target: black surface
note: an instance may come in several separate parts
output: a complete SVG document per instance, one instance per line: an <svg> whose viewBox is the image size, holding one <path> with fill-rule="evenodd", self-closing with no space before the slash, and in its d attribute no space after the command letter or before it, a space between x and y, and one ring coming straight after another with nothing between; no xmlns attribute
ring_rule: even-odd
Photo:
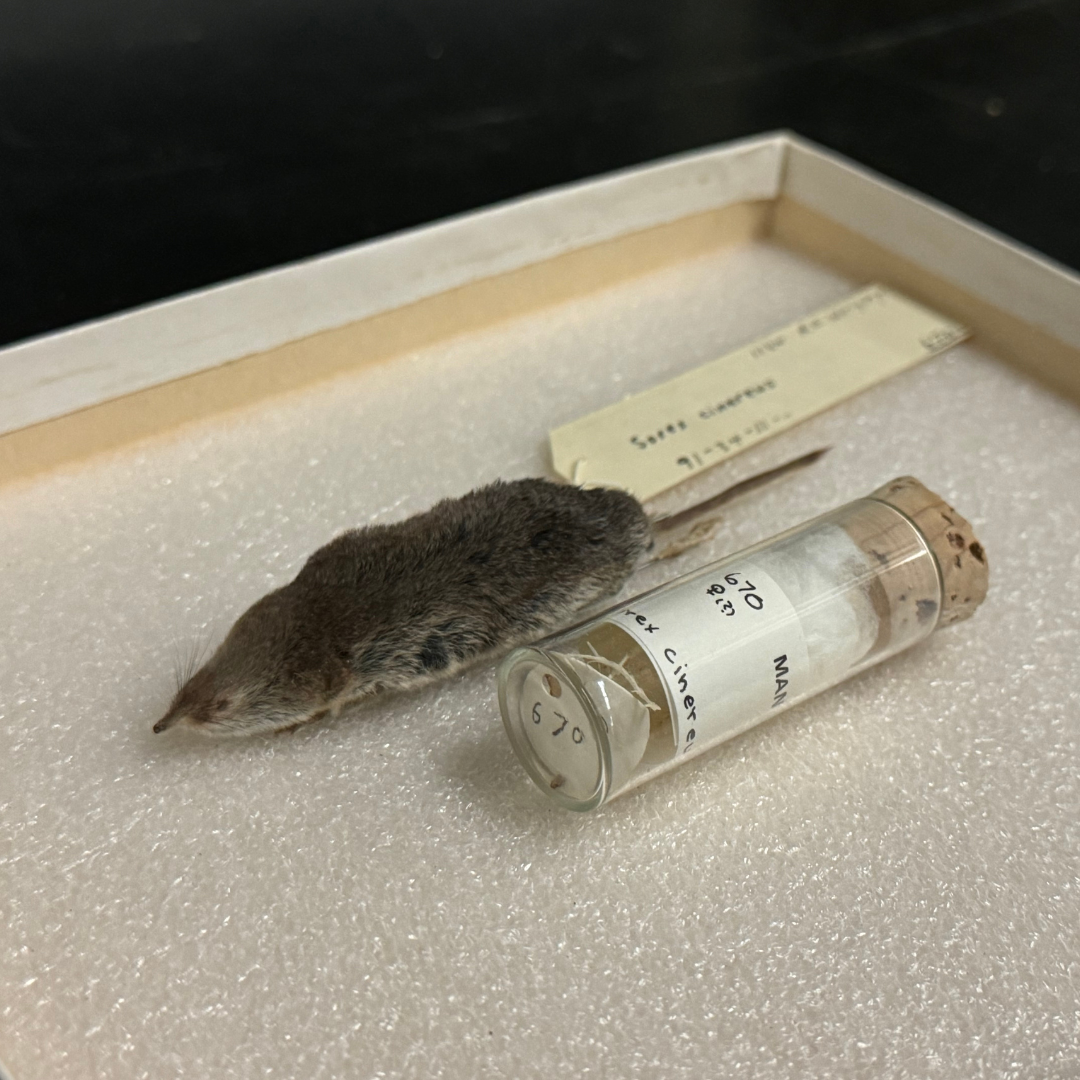
<svg viewBox="0 0 1080 1080"><path fill-rule="evenodd" d="M1032 0L992 3L903 0L885 5L856 0L817 5L793 0L389 0L379 3L306 0L6 0L0 13L0 341L10 341L538 189L748 134L786 126L921 190L1076 268L1080 260L1080 0Z"/></svg>

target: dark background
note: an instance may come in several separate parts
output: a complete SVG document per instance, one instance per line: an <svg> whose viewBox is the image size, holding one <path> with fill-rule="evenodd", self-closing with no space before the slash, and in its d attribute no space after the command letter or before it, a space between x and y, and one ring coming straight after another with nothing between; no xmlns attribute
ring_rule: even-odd
<svg viewBox="0 0 1080 1080"><path fill-rule="evenodd" d="M9 341L553 185L751 133L788 127L935 197L1075 268L1080 263L1080 0L1009 0L995 3L952 0L726 0L2 0L0 15L0 341Z"/></svg>

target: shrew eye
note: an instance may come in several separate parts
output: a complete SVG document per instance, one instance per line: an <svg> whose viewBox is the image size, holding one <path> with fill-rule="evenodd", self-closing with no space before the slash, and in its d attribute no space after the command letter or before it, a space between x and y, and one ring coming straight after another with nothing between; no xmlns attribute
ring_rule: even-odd
<svg viewBox="0 0 1080 1080"><path fill-rule="evenodd" d="M227 710L230 704L228 699L223 698L215 701L213 708L215 713L221 713Z"/></svg>

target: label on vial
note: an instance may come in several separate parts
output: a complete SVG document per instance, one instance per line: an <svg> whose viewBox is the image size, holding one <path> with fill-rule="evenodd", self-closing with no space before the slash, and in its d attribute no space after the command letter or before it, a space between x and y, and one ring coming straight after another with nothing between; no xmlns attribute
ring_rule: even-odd
<svg viewBox="0 0 1080 1080"><path fill-rule="evenodd" d="M773 578L751 560L722 565L718 574L698 576L674 588L633 601L608 618L631 634L645 648L669 693L677 752L685 755L741 733L800 695L809 685L809 661L800 620L790 600Z"/></svg>
<svg viewBox="0 0 1080 1080"><path fill-rule="evenodd" d="M563 684L563 678L555 669L537 666L525 677L521 699L524 707L522 729L537 758L551 775L549 783L571 798L584 800L595 792L601 779L601 752L581 702ZM610 755L611 785L615 790L622 787L642 758L649 738L650 726L648 710L634 694L605 675L600 665L569 656L566 660L607 725L607 743Z"/></svg>
<svg viewBox="0 0 1080 1080"><path fill-rule="evenodd" d="M524 708L522 730L537 758L551 775L548 782L573 799L584 800L593 794L600 782L602 769L600 749L581 704L573 694L564 691L558 674L552 669L537 667L530 671L524 682L522 700Z"/></svg>

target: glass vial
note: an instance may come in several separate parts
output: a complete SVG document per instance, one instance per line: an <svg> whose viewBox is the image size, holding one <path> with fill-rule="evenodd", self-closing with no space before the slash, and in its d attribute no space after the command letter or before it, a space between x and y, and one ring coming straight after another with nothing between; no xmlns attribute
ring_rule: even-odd
<svg viewBox="0 0 1080 1080"><path fill-rule="evenodd" d="M587 811L799 702L917 643L939 626L968 617L984 598L988 582L986 558L967 521L915 479L904 477L826 515L618 605L581 625L510 654L499 669L499 698L504 724L517 755L536 784L561 806Z"/></svg>

